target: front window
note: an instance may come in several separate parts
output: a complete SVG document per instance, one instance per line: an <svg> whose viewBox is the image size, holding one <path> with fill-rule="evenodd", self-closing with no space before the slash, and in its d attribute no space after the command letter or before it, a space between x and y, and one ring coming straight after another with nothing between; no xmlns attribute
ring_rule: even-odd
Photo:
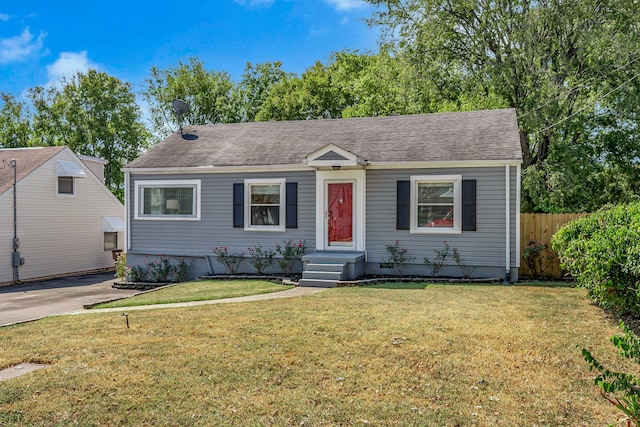
<svg viewBox="0 0 640 427"><path fill-rule="evenodd" d="M245 193L247 199L245 205L246 229L269 230L284 230L284 223L285 179L279 180L245 180Z"/></svg>
<svg viewBox="0 0 640 427"><path fill-rule="evenodd" d="M438 233L461 232L461 176L416 176L411 179L412 188L411 199L412 212L411 223L411 231L422 233Z"/></svg>
<svg viewBox="0 0 640 427"><path fill-rule="evenodd" d="M198 220L200 217L200 180L184 180L182 181L136 181L136 219L155 219Z"/></svg>

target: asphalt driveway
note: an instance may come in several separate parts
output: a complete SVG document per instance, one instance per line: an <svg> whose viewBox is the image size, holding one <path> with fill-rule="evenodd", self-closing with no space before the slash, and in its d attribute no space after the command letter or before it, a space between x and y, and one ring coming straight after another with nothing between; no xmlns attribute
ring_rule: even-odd
<svg viewBox="0 0 640 427"><path fill-rule="evenodd" d="M61 314L81 310L84 305L120 298L137 294L140 291L115 289L111 287L115 279L113 272L69 277L9 286L0 288L0 326L40 319L47 316Z"/></svg>

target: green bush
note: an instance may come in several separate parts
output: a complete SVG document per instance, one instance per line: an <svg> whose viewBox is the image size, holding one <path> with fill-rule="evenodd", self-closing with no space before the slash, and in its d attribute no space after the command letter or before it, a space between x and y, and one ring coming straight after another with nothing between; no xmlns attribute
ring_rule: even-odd
<svg viewBox="0 0 640 427"><path fill-rule="evenodd" d="M605 308L612 309L624 314L640 315L640 201L629 204L604 208L586 217L574 220L560 228L552 237L552 248L558 252L561 263L561 267L570 272L580 286L586 288L593 299Z"/></svg>

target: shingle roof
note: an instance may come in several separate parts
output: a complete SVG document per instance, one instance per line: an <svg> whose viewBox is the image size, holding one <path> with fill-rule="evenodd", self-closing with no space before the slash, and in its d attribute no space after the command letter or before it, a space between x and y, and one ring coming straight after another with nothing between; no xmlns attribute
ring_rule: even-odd
<svg viewBox="0 0 640 427"><path fill-rule="evenodd" d="M44 147L22 148L10 149L8 148L0 149L0 195L5 192L13 186L14 174L13 168L10 165L11 160L16 160L17 164L17 180L18 182L30 174L47 161L66 148L65 146L54 146L52 147Z"/></svg>
<svg viewBox="0 0 640 427"><path fill-rule="evenodd" d="M223 166L302 165L307 155L331 143L339 146L371 162L386 162L513 161L522 161L516 113L513 109L417 115L300 121L258 122L186 127L184 131L198 139L186 139L176 132L127 165L126 168L153 168Z"/></svg>

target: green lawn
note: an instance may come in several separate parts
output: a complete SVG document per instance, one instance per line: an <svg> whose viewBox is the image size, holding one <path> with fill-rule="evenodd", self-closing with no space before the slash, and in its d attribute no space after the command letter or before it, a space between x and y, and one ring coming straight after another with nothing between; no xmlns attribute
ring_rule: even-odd
<svg viewBox="0 0 640 427"><path fill-rule="evenodd" d="M615 422L619 413L599 395L579 349L587 346L605 365L618 360L607 337L618 332L616 322L590 303L583 290L565 287L428 285L425 289L392 289L381 287L331 289L305 297L245 303L147 310L129 313L130 330L120 313L96 313L48 318L34 322L0 328L0 369L27 361L51 364L48 368L0 383L0 425L31 426L103 425L300 426L336 425L407 426L602 426Z"/></svg>
<svg viewBox="0 0 640 427"><path fill-rule="evenodd" d="M262 294L280 291L292 288L293 286L278 284L266 281L258 280L238 280L228 281L200 280L173 285L132 297L99 305L94 308L130 307L131 306L175 303L180 302L212 300Z"/></svg>

